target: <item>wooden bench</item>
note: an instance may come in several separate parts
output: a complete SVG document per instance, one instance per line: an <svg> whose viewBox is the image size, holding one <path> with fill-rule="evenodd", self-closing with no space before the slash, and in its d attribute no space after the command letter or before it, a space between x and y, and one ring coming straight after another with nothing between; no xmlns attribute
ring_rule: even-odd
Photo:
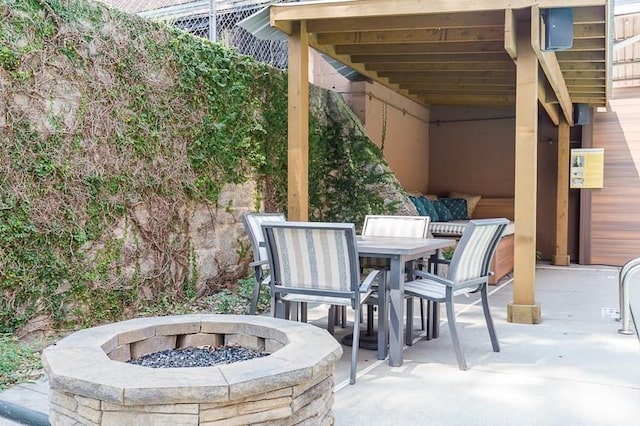
<svg viewBox="0 0 640 426"><path fill-rule="evenodd" d="M489 269L495 273L489 280L489 284L494 285L505 276L513 271L514 257L514 235L511 233L504 236L501 240L497 248ZM506 218L513 221L514 215L514 198L486 198L482 197L474 209L471 219L502 218ZM456 235L451 234L441 235L444 238L455 238ZM463 223L460 231L456 230L452 232L459 232L458 238L462 235Z"/></svg>
<svg viewBox="0 0 640 426"><path fill-rule="evenodd" d="M514 233L503 237L496 250L490 269L495 274L489 279L489 284L495 285L502 278L513 271L514 257ZM473 219L495 218L502 217L506 218L512 221L514 220L514 198L481 198L473 212Z"/></svg>

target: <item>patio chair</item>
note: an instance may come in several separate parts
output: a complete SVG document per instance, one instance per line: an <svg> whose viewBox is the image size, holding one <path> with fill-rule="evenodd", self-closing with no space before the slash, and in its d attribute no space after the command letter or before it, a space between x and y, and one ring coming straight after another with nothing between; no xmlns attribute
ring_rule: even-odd
<svg viewBox="0 0 640 426"><path fill-rule="evenodd" d="M399 237L428 238L429 234L430 216L406 216L384 215L367 215L365 218L362 231L362 236ZM381 258L373 258L368 257L360 259L362 268L369 268L381 270L385 276L382 282L386 282L386 273L389 269L390 263L389 259ZM372 334L373 326L373 304L367 304L367 334ZM422 329L426 328L423 302L420 299L420 306ZM378 305L379 314L386 314L387 309L379 305L386 302L383 297ZM408 340L406 344L411 344Z"/></svg>
<svg viewBox="0 0 640 426"><path fill-rule="evenodd" d="M362 303L366 301L372 291L372 286L380 271L372 271L361 281L354 223L287 222L283 223L265 222L263 226L271 272L272 304L274 308L274 316L283 318L286 302L326 303L331 305L350 306L354 309L353 334L350 379L351 384L355 384L357 354L359 343L359 324L358 320Z"/></svg>
<svg viewBox="0 0 640 426"><path fill-rule="evenodd" d="M445 302L446 306L448 323L455 352L460 370L467 370L466 362L459 341L454 310L454 296L480 291L483 310L494 352L500 352L499 344L489 309L487 289L488 279L491 274L489 266L499 241L506 227L510 222L506 219L486 219L484 220L472 220L466 228L449 264L446 278L441 277L422 270L414 270L413 275L418 278L405 283L405 295L412 297L419 297L436 303ZM407 322L407 327L411 327L411 319L408 315Z"/></svg>
<svg viewBox="0 0 640 426"><path fill-rule="evenodd" d="M282 222L286 221L284 213L243 213L241 218L250 241L253 253L254 261L249 264L254 270L254 284L249 314L253 315L256 313L260 290L261 285L269 285L269 267L263 232L261 227L261 223L266 221L273 222L275 221Z"/></svg>

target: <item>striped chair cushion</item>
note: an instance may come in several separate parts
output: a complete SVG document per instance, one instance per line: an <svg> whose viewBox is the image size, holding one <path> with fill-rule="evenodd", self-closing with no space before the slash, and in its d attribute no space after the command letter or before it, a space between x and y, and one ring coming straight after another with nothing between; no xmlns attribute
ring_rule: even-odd
<svg viewBox="0 0 640 426"><path fill-rule="evenodd" d="M468 238L465 249L459 252L454 253L454 257L458 255L456 270L449 269L451 273L447 279L457 282L464 281L480 277L486 274L486 270L489 265L484 263L490 248L490 244L495 233L500 225L492 225L488 226L481 226L475 228Z"/></svg>
<svg viewBox="0 0 640 426"><path fill-rule="evenodd" d="M362 234L368 236L397 237L403 237L426 238L428 234L430 218L426 216L382 216L370 215L365 218Z"/></svg>
<svg viewBox="0 0 640 426"><path fill-rule="evenodd" d="M469 222L470 221L456 221L452 222L431 222L430 228L430 232L434 235L440 237L447 236L456 237L460 237L464 232ZM503 235L510 235L514 233L514 223L510 222L505 231Z"/></svg>
<svg viewBox="0 0 640 426"><path fill-rule="evenodd" d="M363 227L362 235L369 236L392 237L403 237L426 238L429 231L430 217L426 216L396 216L374 215L366 215ZM367 257L361 259L361 266L365 268L382 269L388 269L390 264L389 259L383 258L373 258Z"/></svg>
<svg viewBox="0 0 640 426"><path fill-rule="evenodd" d="M461 236L468 224L468 221L457 221L453 222L432 222L430 228L431 233L438 236Z"/></svg>
<svg viewBox="0 0 640 426"><path fill-rule="evenodd" d="M264 236L261 228L261 224L267 222L278 222L286 220L284 214L262 214L259 213L255 214L247 214L247 222L250 228L250 230L256 242L260 245L258 256L260 257L254 260L266 260L267 258L266 248L264 246Z"/></svg>
<svg viewBox="0 0 640 426"><path fill-rule="evenodd" d="M274 233L276 250L280 253L279 275L281 279L280 285L288 287L319 289L337 291L350 291L359 283L352 283L350 274L347 241L344 231L321 229L274 228Z"/></svg>

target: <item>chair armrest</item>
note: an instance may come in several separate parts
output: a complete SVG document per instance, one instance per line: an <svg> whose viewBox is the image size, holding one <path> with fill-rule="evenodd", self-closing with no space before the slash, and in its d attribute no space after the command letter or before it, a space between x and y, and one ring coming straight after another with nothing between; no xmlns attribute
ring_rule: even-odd
<svg viewBox="0 0 640 426"><path fill-rule="evenodd" d="M430 257L429 261L430 265L432 263L449 265L450 264L450 260L445 259L435 258L431 259Z"/></svg>
<svg viewBox="0 0 640 426"><path fill-rule="evenodd" d="M437 282L448 286L452 286L453 282L445 278L432 274L432 273L420 270L412 270L412 274L415 276L423 278L432 280Z"/></svg>
<svg viewBox="0 0 640 426"><path fill-rule="evenodd" d="M253 267L266 265L268 264L268 260L265 259L265 260L254 261L254 262L249 263L249 266Z"/></svg>
<svg viewBox="0 0 640 426"><path fill-rule="evenodd" d="M416 276L428 279L437 282L446 286L454 289L454 291L462 289L469 287L479 286L483 283L487 282L488 276L478 278L461 282L454 282L439 276L426 272L419 270L415 270L411 272Z"/></svg>
<svg viewBox="0 0 640 426"><path fill-rule="evenodd" d="M361 284L359 288L360 293L365 293L371 290L371 288L375 279L380 275L381 271L377 270L372 270Z"/></svg>

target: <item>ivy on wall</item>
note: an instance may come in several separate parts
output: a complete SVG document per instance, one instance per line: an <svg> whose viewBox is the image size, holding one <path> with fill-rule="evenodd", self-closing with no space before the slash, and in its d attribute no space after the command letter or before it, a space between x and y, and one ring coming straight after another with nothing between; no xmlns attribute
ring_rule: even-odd
<svg viewBox="0 0 640 426"><path fill-rule="evenodd" d="M175 238L183 232L182 206L192 202L215 204L223 186L255 179L260 184L262 200L269 211L286 211L287 113L286 74L202 39L83 0L4 0L0 7L0 253L0 333L11 332L41 320L51 327L87 326L132 315L160 301L193 297L193 255L187 238ZM313 97L323 100L312 107L310 135L310 186L311 220L361 222L366 213L394 212L394 208L371 186L389 178L379 149L359 129L338 99L327 92L313 88ZM122 247L124 237L108 232L120 220L130 220L132 210L142 203L154 205L153 226L135 224L158 252L152 273L123 274ZM167 266L170 258L184 258L185 269L178 273ZM126 254L139 260L140 252Z"/></svg>

